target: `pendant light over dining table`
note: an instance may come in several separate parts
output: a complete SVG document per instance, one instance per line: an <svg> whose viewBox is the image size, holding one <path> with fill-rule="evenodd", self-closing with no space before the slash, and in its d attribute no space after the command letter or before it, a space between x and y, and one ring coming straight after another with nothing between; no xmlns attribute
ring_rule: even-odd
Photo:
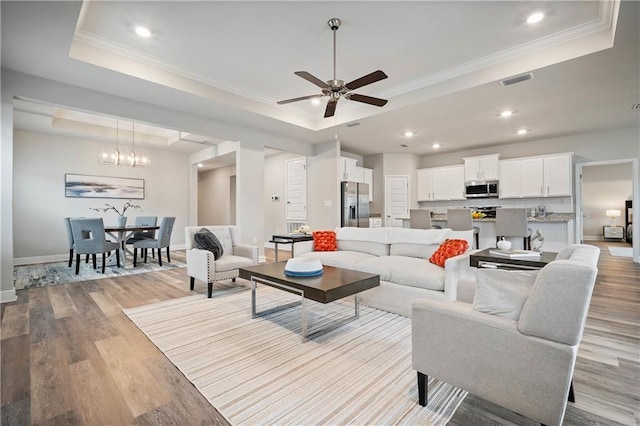
<svg viewBox="0 0 640 426"><path fill-rule="evenodd" d="M115 149L103 149L99 157L99 162L102 164L119 166L117 165L122 165L130 167L144 168L148 168L150 164L150 160L148 156L135 150L135 123L132 121L132 128L131 132L132 136L132 143L131 150L127 155L120 151L119 146L119 137L120 131L119 120L116 120L116 145Z"/></svg>

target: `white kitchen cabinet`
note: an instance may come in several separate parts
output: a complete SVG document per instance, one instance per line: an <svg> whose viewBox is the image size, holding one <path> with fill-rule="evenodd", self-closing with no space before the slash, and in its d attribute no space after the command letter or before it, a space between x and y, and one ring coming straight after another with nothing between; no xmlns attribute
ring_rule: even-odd
<svg viewBox="0 0 640 426"><path fill-rule="evenodd" d="M572 154L564 154L534 157L526 157L500 161L499 165L500 181L500 198L534 198L568 196L572 196Z"/></svg>
<svg viewBox="0 0 640 426"><path fill-rule="evenodd" d="M363 168L363 172L364 178L363 182L369 185L369 202L373 202L373 186L372 188L373 180L373 169Z"/></svg>
<svg viewBox="0 0 640 426"><path fill-rule="evenodd" d="M543 158L522 158L520 165L520 197L528 198L543 197L543 184L544 180L543 171Z"/></svg>
<svg viewBox="0 0 640 426"><path fill-rule="evenodd" d="M501 160L499 164L499 172L500 176L499 187L499 198L520 198L520 159L511 159L509 160Z"/></svg>
<svg viewBox="0 0 640 426"><path fill-rule="evenodd" d="M339 181L351 181L355 182L356 177L357 160L352 158L344 157L340 157L340 170Z"/></svg>
<svg viewBox="0 0 640 426"><path fill-rule="evenodd" d="M573 192L572 189L572 154L565 154L563 155L545 157L543 166L544 182L544 197L571 196Z"/></svg>
<svg viewBox="0 0 640 426"><path fill-rule="evenodd" d="M464 200L464 166L448 166L446 167L441 167L425 169L421 169L417 171L417 201L433 201L456 200Z"/></svg>
<svg viewBox="0 0 640 426"><path fill-rule="evenodd" d="M417 201L432 201L433 175L433 169L418 169L417 172Z"/></svg>
<svg viewBox="0 0 640 426"><path fill-rule="evenodd" d="M492 154L490 155L464 158L465 163L464 170L465 171L464 178L466 181L479 180L498 180L499 174L499 154Z"/></svg>
<svg viewBox="0 0 640 426"><path fill-rule="evenodd" d="M361 167L357 167L356 165L353 175L353 179L350 179L351 181L360 183L364 183L364 169Z"/></svg>

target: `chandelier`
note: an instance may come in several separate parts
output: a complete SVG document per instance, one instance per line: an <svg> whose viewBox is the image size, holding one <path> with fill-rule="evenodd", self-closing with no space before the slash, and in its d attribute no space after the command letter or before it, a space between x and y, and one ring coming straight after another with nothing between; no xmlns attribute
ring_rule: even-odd
<svg viewBox="0 0 640 426"><path fill-rule="evenodd" d="M130 167L148 168L150 164L150 160L148 156L142 153L135 151L135 123L132 121L132 138L131 151L125 154L119 150L119 120L116 120L116 145L115 149L103 149L99 156L99 162L102 164L119 166L117 165L122 165Z"/></svg>

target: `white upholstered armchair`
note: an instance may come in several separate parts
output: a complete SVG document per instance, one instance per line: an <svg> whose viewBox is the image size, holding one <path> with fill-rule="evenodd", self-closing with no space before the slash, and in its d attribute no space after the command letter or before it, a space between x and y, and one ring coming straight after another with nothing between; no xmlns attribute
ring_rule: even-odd
<svg viewBox="0 0 640 426"><path fill-rule="evenodd" d="M208 284L208 298L212 297L213 282L230 279L235 280L239 273L238 268L258 264L258 246L241 244L239 229L235 226L187 226L185 230L185 239L187 259L187 271L190 278L190 289L194 291L195 278ZM211 251L194 248L194 235L203 228L205 228L213 233L221 244L223 249L223 255L216 261Z"/></svg>
<svg viewBox="0 0 640 426"><path fill-rule="evenodd" d="M537 272L531 273L492 270L489 274L479 273L475 289L457 292L467 299L446 303L418 299L412 306L412 364L418 375L419 405L427 405L428 375L436 378L546 425L561 425L568 400L573 398L572 379L577 354L597 273L598 247L585 245L572 245L561 251L556 259ZM521 281L529 280L528 292L524 294L520 311L512 318L478 311L483 275L493 276L495 282L501 276L506 279L502 285L508 292ZM497 292L494 310L499 311L504 308L504 293Z"/></svg>

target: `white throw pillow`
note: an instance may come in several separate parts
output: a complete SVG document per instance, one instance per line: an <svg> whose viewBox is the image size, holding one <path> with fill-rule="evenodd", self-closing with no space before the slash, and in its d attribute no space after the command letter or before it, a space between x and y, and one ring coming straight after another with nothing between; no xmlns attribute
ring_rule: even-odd
<svg viewBox="0 0 640 426"><path fill-rule="evenodd" d="M476 280L476 290L473 305L473 309L476 311L508 318L518 321L524 305L533 287L538 271L518 271L494 269L479 269L475 270Z"/></svg>

